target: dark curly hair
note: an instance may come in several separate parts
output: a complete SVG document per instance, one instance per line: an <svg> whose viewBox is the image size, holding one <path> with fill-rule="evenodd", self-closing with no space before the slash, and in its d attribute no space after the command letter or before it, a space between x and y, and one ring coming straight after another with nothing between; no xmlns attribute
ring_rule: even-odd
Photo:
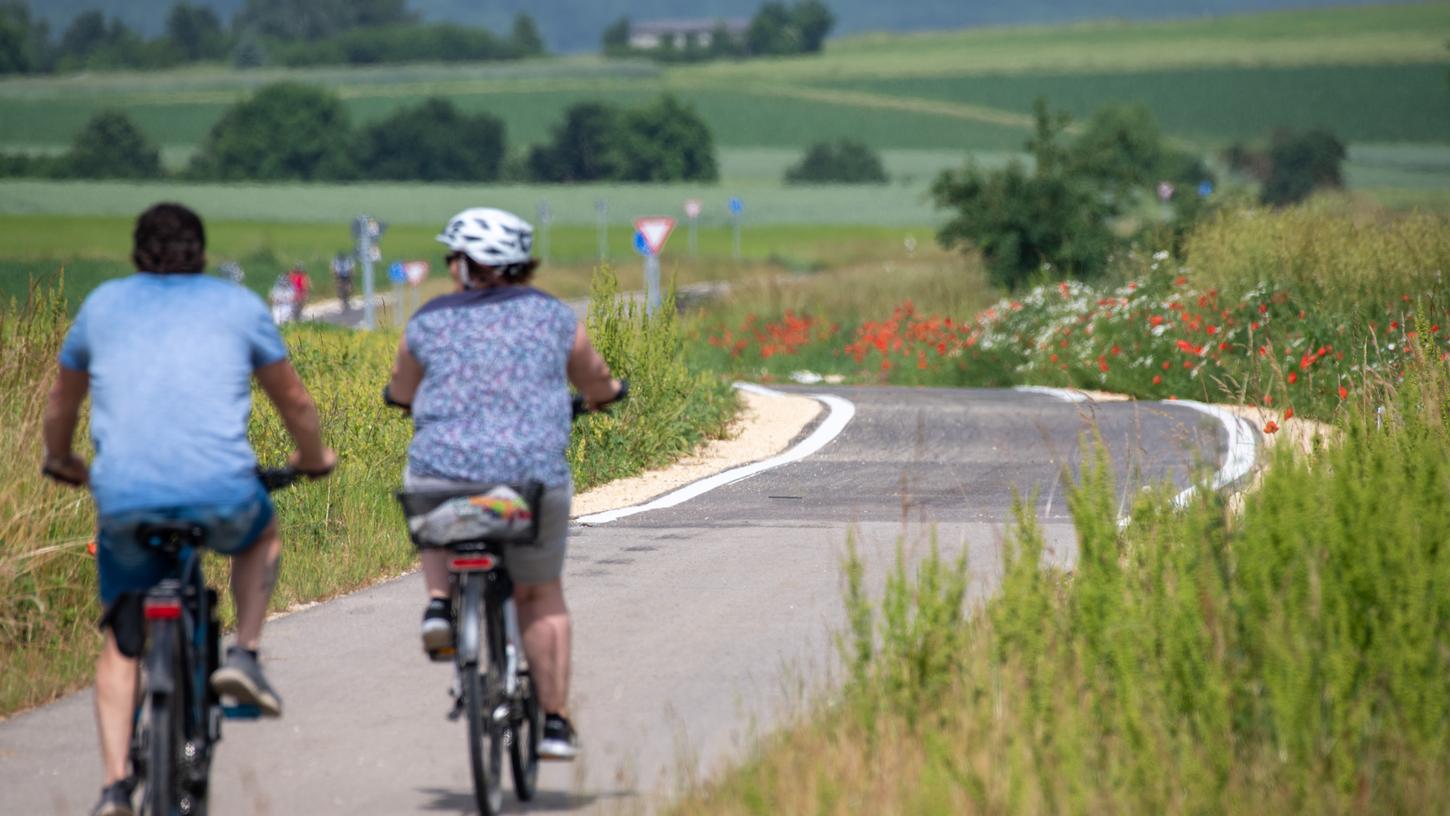
<svg viewBox="0 0 1450 816"><path fill-rule="evenodd" d="M507 284L528 284L539 264L538 258L531 258L525 262L492 267L479 264L465 254L459 253L466 265L467 274L469 278L478 283L483 283L496 278L499 282Z"/></svg>
<svg viewBox="0 0 1450 816"><path fill-rule="evenodd" d="M132 260L137 270L160 274L185 274L202 272L206 267L205 231L200 217L187 207L176 203L159 203L149 208L139 216L135 227Z"/></svg>

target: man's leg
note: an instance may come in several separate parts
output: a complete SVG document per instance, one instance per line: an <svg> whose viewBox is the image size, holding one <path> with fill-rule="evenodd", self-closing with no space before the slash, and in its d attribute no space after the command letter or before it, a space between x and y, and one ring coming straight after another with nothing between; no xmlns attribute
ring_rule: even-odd
<svg viewBox="0 0 1450 816"><path fill-rule="evenodd" d="M525 648L540 704L546 713L566 716L570 668L571 638L571 623L562 588L562 579L542 584L517 584L514 596Z"/></svg>
<svg viewBox="0 0 1450 816"><path fill-rule="evenodd" d="M127 762L131 737L137 682L137 660L126 657L120 652L112 628L106 627L104 644L96 666L95 706L105 777L107 787L127 777Z"/></svg>
<svg viewBox="0 0 1450 816"><path fill-rule="evenodd" d="M280 564L281 540L274 518L252 546L232 559L231 586L237 614L237 644L251 651L257 650L269 602L276 585Z"/></svg>

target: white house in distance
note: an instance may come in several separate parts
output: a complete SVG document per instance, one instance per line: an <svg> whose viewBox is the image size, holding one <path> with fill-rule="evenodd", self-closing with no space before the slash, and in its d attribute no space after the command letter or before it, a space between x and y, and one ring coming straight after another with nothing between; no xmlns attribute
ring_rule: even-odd
<svg viewBox="0 0 1450 816"><path fill-rule="evenodd" d="M672 41L676 47L683 47L690 38L701 48L709 47L717 30L723 27L733 37L742 37L748 28L748 19L698 19L694 20L656 20L630 23L629 45L633 48L647 50L656 48L666 41Z"/></svg>

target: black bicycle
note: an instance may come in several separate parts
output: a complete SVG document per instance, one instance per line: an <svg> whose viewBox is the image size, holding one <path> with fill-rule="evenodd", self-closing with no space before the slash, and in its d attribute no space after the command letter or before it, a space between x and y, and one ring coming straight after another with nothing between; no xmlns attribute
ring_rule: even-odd
<svg viewBox="0 0 1450 816"><path fill-rule="evenodd" d="M211 686L210 677L220 664L220 626L217 615L217 592L205 582L201 561L208 530L195 522L160 518L139 527L136 536L141 545L165 556L174 564L169 576L147 591L141 601L144 641L129 757L131 767L128 788L142 790L140 812L149 816L189 816L206 813L210 764L220 736L223 718L255 719L260 713L255 706L224 705ZM309 474L290 468L258 470L258 478L269 492L285 488ZM46 471L47 476L72 485L78 484L58 473Z"/></svg>
<svg viewBox="0 0 1450 816"><path fill-rule="evenodd" d="M450 550L449 567L455 675L450 720L466 717L471 768L476 802L482 816L494 816L502 807L502 755L507 749L515 793L522 802L532 799L536 792L543 718L524 650L513 597L513 582L504 563L504 548L533 545L537 541L540 503L544 488L538 482L524 485L490 484L464 485L444 491L406 491L396 494L409 521L410 537L419 550L436 547ZM431 537L421 525L416 530L414 522L452 502L463 502L500 521L497 531L474 535ZM581 397L573 397L572 414L575 419L591 412ZM528 525L510 524L507 520L522 508L530 515ZM410 412L411 405L394 400L385 387L383 397L387 404ZM628 397L628 381L621 381L621 389L609 405ZM441 653L433 657L447 659L449 655Z"/></svg>

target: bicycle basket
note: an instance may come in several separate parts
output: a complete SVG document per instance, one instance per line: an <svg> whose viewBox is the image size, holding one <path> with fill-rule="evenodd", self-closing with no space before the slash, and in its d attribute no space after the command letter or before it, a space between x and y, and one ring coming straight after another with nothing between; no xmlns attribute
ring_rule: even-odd
<svg viewBox="0 0 1450 816"><path fill-rule="evenodd" d="M541 484L533 483L525 486L502 484L464 485L444 491L406 491L398 493L412 541L418 547L448 547L462 543L477 542L520 544L531 543L537 538L538 514L543 488Z"/></svg>

